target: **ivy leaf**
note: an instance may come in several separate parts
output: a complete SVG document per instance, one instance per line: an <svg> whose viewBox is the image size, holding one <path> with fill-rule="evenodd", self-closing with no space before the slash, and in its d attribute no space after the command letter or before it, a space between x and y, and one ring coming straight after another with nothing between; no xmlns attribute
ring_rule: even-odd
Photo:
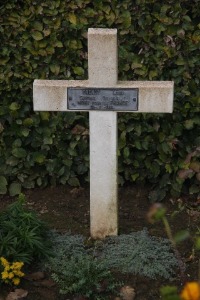
<svg viewBox="0 0 200 300"><path fill-rule="evenodd" d="M31 126L33 123L33 119L31 118L27 118L23 121L23 125L26 126Z"/></svg>
<svg viewBox="0 0 200 300"><path fill-rule="evenodd" d="M35 162L39 163L40 164L44 162L45 160L45 155L40 153L35 153L33 156Z"/></svg>
<svg viewBox="0 0 200 300"><path fill-rule="evenodd" d="M58 75L60 71L60 66L57 64L51 64L50 67L51 72L55 74L56 75Z"/></svg>
<svg viewBox="0 0 200 300"><path fill-rule="evenodd" d="M186 129L190 130L191 129L192 129L194 125L194 121L192 120L186 120L184 124Z"/></svg>
<svg viewBox="0 0 200 300"><path fill-rule="evenodd" d="M68 180L68 184L72 186L80 186L80 182L79 181L76 177L73 177Z"/></svg>
<svg viewBox="0 0 200 300"><path fill-rule="evenodd" d="M71 24L72 23L74 25L78 24L77 23L77 18L75 14L72 13L68 15L68 18Z"/></svg>
<svg viewBox="0 0 200 300"><path fill-rule="evenodd" d="M14 156L18 158L22 158L26 157L26 153L27 154L25 149L21 148L16 148L12 150L13 157Z"/></svg>
<svg viewBox="0 0 200 300"><path fill-rule="evenodd" d="M39 41L43 39L43 34L42 33L38 31L35 31L31 34L34 40Z"/></svg>
<svg viewBox="0 0 200 300"><path fill-rule="evenodd" d="M15 196L20 194L21 192L21 184L19 183L13 182L9 187L9 192L10 196Z"/></svg>
<svg viewBox="0 0 200 300"><path fill-rule="evenodd" d="M79 76L84 74L84 69L81 67L74 67L73 70L75 74L79 75Z"/></svg>
<svg viewBox="0 0 200 300"><path fill-rule="evenodd" d="M132 174L131 177L133 181L134 183L139 176L139 173L134 173L136 174Z"/></svg>
<svg viewBox="0 0 200 300"><path fill-rule="evenodd" d="M22 135L25 137L27 137L29 134L30 130L26 128L23 128L21 131Z"/></svg>
<svg viewBox="0 0 200 300"><path fill-rule="evenodd" d="M127 147L125 147L123 151L124 155L124 158L128 158L130 153L129 148Z"/></svg>
<svg viewBox="0 0 200 300"><path fill-rule="evenodd" d="M20 107L20 105L18 103L14 102L13 101L9 107L10 110L13 111L17 111Z"/></svg>
<svg viewBox="0 0 200 300"><path fill-rule="evenodd" d="M62 48L63 47L63 43L61 41L57 41L54 45L56 46L54 47Z"/></svg>
<svg viewBox="0 0 200 300"><path fill-rule="evenodd" d="M33 25L35 30L40 31L44 30L43 29L43 24L41 22L37 21L35 21Z"/></svg>
<svg viewBox="0 0 200 300"><path fill-rule="evenodd" d="M4 176L0 176L0 194L6 194L7 190L7 183L8 185L6 178Z"/></svg>

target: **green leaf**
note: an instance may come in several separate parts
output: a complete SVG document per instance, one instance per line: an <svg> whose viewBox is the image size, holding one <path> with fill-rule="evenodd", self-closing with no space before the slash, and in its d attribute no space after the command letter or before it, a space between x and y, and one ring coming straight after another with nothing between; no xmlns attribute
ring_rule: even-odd
<svg viewBox="0 0 200 300"><path fill-rule="evenodd" d="M134 183L139 176L139 173L135 173L137 174L132 174L131 177L133 181Z"/></svg>
<svg viewBox="0 0 200 300"><path fill-rule="evenodd" d="M13 101L9 107L10 110L13 111L17 111L20 107L20 105L18 103L14 102Z"/></svg>
<svg viewBox="0 0 200 300"><path fill-rule="evenodd" d="M56 75L58 75L60 71L60 66L57 64L51 64L50 67L51 72L55 74Z"/></svg>
<svg viewBox="0 0 200 300"><path fill-rule="evenodd" d="M160 35L162 31L165 31L165 27L160 23L157 22L157 24L156 22L153 28L156 34L159 35Z"/></svg>
<svg viewBox="0 0 200 300"><path fill-rule="evenodd" d="M4 176L0 176L0 194L6 194L7 190L7 183L8 185L6 178Z"/></svg>
<svg viewBox="0 0 200 300"><path fill-rule="evenodd" d="M56 46L54 47L62 48L63 47L63 43L61 41L57 41L54 45Z"/></svg>
<svg viewBox="0 0 200 300"><path fill-rule="evenodd" d="M80 186L80 184L79 180L75 177L71 177L68 181L68 184L75 187L76 186Z"/></svg>
<svg viewBox="0 0 200 300"><path fill-rule="evenodd" d="M72 23L74 25L78 24L77 23L77 18L75 14L71 13L68 15L68 18L71 24Z"/></svg>
<svg viewBox="0 0 200 300"><path fill-rule="evenodd" d="M125 147L126 143L126 131L124 130L121 134L119 138L119 142L118 145L119 149L123 149Z"/></svg>
<svg viewBox="0 0 200 300"><path fill-rule="evenodd" d="M21 184L19 183L13 182L15 183L11 183L11 185L9 187L9 192L10 196L15 196L20 194L21 192Z"/></svg>
<svg viewBox="0 0 200 300"><path fill-rule="evenodd" d="M125 147L123 151L124 157L124 158L128 158L130 153L129 148L127 147Z"/></svg>
<svg viewBox="0 0 200 300"><path fill-rule="evenodd" d="M194 127L194 122L191 118L190 120L186 120L184 124L186 129L190 130L191 129Z"/></svg>
<svg viewBox="0 0 200 300"><path fill-rule="evenodd" d="M46 157L45 156L44 154L39 153L35 153L33 156L35 162L36 162L40 164L44 162Z"/></svg>
<svg viewBox="0 0 200 300"><path fill-rule="evenodd" d="M26 128L23 128L21 131L22 135L25 137L27 137L29 134L30 130Z"/></svg>
<svg viewBox="0 0 200 300"><path fill-rule="evenodd" d="M22 158L26 157L26 153L27 154L25 149L21 148L16 148L12 150L13 157L14 156L18 158Z"/></svg>
<svg viewBox="0 0 200 300"><path fill-rule="evenodd" d="M11 166L15 166L18 165L19 161L17 158L11 155L6 161L7 164Z"/></svg>
<svg viewBox="0 0 200 300"><path fill-rule="evenodd" d="M44 145L50 145L54 142L53 141L52 137L45 137L44 140Z"/></svg>
<svg viewBox="0 0 200 300"><path fill-rule="evenodd" d="M43 23L39 22L40 21L35 21L33 25L34 29L38 31L42 31L43 29Z"/></svg>
<svg viewBox="0 0 200 300"><path fill-rule="evenodd" d="M200 250L200 237L197 237L195 243L195 248L198 250Z"/></svg>
<svg viewBox="0 0 200 300"><path fill-rule="evenodd" d="M74 67L73 70L75 74L79 75L79 76L84 74L84 69L81 67Z"/></svg>
<svg viewBox="0 0 200 300"><path fill-rule="evenodd" d="M42 33L38 31L35 31L31 34L34 40L39 41L43 39L43 34Z"/></svg>
<svg viewBox="0 0 200 300"><path fill-rule="evenodd" d="M38 176L37 181L38 186L41 186L42 184L42 180L40 176L39 178Z"/></svg>
<svg viewBox="0 0 200 300"><path fill-rule="evenodd" d="M50 113L48 112L40 112L41 119L47 121L48 121L50 117Z"/></svg>
<svg viewBox="0 0 200 300"><path fill-rule="evenodd" d="M27 118L23 120L23 125L26 126L31 126L33 123L33 119L31 118Z"/></svg>
<svg viewBox="0 0 200 300"><path fill-rule="evenodd" d="M174 237L174 241L177 243L179 243L190 237L190 234L188 230L182 230L178 232Z"/></svg>
<svg viewBox="0 0 200 300"><path fill-rule="evenodd" d="M199 186L200 185L197 185L193 184L189 189L189 194L195 194L199 192L200 191Z"/></svg>
<svg viewBox="0 0 200 300"><path fill-rule="evenodd" d="M178 290L177 287L173 286L163 286L165 287L161 287L160 290L161 295L163 300L180 300L180 298L178 294Z"/></svg>

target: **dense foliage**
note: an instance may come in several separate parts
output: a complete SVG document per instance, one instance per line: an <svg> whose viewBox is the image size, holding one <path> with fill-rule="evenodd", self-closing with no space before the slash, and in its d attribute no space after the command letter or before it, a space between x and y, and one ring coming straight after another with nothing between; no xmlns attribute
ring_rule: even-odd
<svg viewBox="0 0 200 300"><path fill-rule="evenodd" d="M18 200L8 206L4 211L0 213L0 257L4 257L10 261L21 261L29 264L35 260L40 260L47 257L51 254L51 243L48 235L49 231L46 224L38 218L38 216L33 212L27 210L24 206L25 197L20 193Z"/></svg>
<svg viewBox="0 0 200 300"><path fill-rule="evenodd" d="M118 29L119 49L119 80L175 80L175 94L174 113L165 115L137 114L119 114L119 182L130 181L151 182L153 189L151 196L152 200L162 199L169 190L174 197L182 191L192 194L199 193L200 163L198 159L200 151L200 131L199 127L200 95L199 83L200 79L200 25L199 20L200 8L198 0L163 1L141 0L132 1L128 0L119 1L115 0L79 0L67 1L55 0L39 1L3 0L0 5L0 38L1 42L0 63L0 193L19 194L21 187L28 188L58 183L75 186L88 181L89 158L88 143L88 114L33 112L32 104L32 87L34 79L87 79L87 31L89 27L105 27Z"/></svg>

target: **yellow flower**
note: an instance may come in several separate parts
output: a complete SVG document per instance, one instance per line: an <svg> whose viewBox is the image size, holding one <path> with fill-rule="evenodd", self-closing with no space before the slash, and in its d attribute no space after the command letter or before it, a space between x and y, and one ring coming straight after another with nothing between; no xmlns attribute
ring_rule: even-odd
<svg viewBox="0 0 200 300"><path fill-rule="evenodd" d="M13 268L11 269L19 269L25 264L22 262L14 262L11 267Z"/></svg>
<svg viewBox="0 0 200 300"><path fill-rule="evenodd" d="M14 273L11 272L7 275L9 275L8 278L11 279L14 277Z"/></svg>
<svg viewBox="0 0 200 300"><path fill-rule="evenodd" d="M9 266L9 262L3 257L0 258L2 264L4 267Z"/></svg>
<svg viewBox="0 0 200 300"><path fill-rule="evenodd" d="M13 278L12 280L14 284L15 285L19 285L20 281L20 279L18 278Z"/></svg>
<svg viewBox="0 0 200 300"><path fill-rule="evenodd" d="M25 274L19 270L13 270L13 272L16 276L21 277L23 277Z"/></svg>
<svg viewBox="0 0 200 300"><path fill-rule="evenodd" d="M4 271L1 273L2 277L3 280L9 278L9 273L6 271Z"/></svg>
<svg viewBox="0 0 200 300"><path fill-rule="evenodd" d="M8 265L6 266L4 266L4 271L9 271L10 270L10 266Z"/></svg>
<svg viewBox="0 0 200 300"><path fill-rule="evenodd" d="M200 286L198 282L187 282L184 287L180 295L182 300L199 300L200 298Z"/></svg>

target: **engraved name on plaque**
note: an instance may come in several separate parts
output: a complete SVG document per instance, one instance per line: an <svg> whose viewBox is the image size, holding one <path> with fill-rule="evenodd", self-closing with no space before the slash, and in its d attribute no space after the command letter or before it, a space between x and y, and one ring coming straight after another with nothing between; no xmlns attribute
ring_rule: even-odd
<svg viewBox="0 0 200 300"><path fill-rule="evenodd" d="M70 110L100 110L105 111L109 110L110 111L138 111L138 88L127 89L97 88L67 88L67 108Z"/></svg>

